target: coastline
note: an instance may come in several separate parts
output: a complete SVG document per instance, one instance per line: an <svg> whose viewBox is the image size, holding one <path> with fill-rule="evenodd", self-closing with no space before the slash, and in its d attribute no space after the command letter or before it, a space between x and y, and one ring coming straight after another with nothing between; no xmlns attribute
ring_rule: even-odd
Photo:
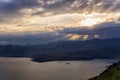
<svg viewBox="0 0 120 80"><path fill-rule="evenodd" d="M118 61L118 62L111 65L104 71L98 76L88 79L89 80L120 80L120 61Z"/></svg>

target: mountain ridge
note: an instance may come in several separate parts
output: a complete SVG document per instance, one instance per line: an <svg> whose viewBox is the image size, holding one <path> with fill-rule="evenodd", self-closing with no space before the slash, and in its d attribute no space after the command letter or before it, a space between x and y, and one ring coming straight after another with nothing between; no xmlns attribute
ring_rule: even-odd
<svg viewBox="0 0 120 80"><path fill-rule="evenodd" d="M116 38L112 39L95 39L84 41L64 41L54 42L42 45L34 45L28 46L12 45L0 45L0 56L3 57L27 57L34 58L31 60L39 62L52 61L70 60L80 60L97 59L105 59L120 58L119 55L120 57L120 38Z"/></svg>

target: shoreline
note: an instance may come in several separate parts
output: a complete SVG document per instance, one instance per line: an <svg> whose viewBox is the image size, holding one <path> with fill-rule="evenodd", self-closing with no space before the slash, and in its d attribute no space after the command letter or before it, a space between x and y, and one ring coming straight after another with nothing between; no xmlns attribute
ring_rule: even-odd
<svg viewBox="0 0 120 80"><path fill-rule="evenodd" d="M95 60L101 60L99 61L104 60L110 60L111 62L109 63L114 63L120 61L120 59L106 59L102 58L104 59L94 58L90 59L88 58L84 58L76 59L78 58L74 59L67 58L65 59L66 58L62 59L63 58L59 59L44 59L44 60L39 58L25 57L15 57L11 56L13 57L8 56L6 57L1 57L0 55L0 58L20 58L18 59L27 58L31 60L29 61L40 63L48 62L61 61L81 61L82 59L82 61Z"/></svg>
<svg viewBox="0 0 120 80"><path fill-rule="evenodd" d="M99 73L101 74L97 76L89 79L87 80L119 80L120 78L120 61L119 61L115 63L114 63L107 68L106 70L101 73Z"/></svg>

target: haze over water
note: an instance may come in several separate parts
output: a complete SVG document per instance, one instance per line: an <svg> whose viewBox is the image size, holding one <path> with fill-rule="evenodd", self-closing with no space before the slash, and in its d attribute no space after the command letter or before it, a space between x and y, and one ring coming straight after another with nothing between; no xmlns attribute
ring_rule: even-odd
<svg viewBox="0 0 120 80"><path fill-rule="evenodd" d="M53 62L38 63L30 61L30 59L26 58L0 58L0 80L87 80L87 79L98 75L106 69L106 66L110 65L112 60L93 60L77 61L63 61L57 62L59 61ZM71 64L68 64L69 63Z"/></svg>

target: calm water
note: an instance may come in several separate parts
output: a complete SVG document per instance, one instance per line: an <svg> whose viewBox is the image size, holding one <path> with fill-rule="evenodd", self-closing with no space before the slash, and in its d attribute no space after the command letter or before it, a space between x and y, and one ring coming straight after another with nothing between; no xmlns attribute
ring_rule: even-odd
<svg viewBox="0 0 120 80"><path fill-rule="evenodd" d="M107 66L111 64L111 61L109 60L95 60L79 61L69 61L55 62L51 62L41 63L31 62L30 59L26 58L0 58L0 80L86 80L91 77L96 76L106 69L106 65ZM71 64L68 64L69 63Z"/></svg>

